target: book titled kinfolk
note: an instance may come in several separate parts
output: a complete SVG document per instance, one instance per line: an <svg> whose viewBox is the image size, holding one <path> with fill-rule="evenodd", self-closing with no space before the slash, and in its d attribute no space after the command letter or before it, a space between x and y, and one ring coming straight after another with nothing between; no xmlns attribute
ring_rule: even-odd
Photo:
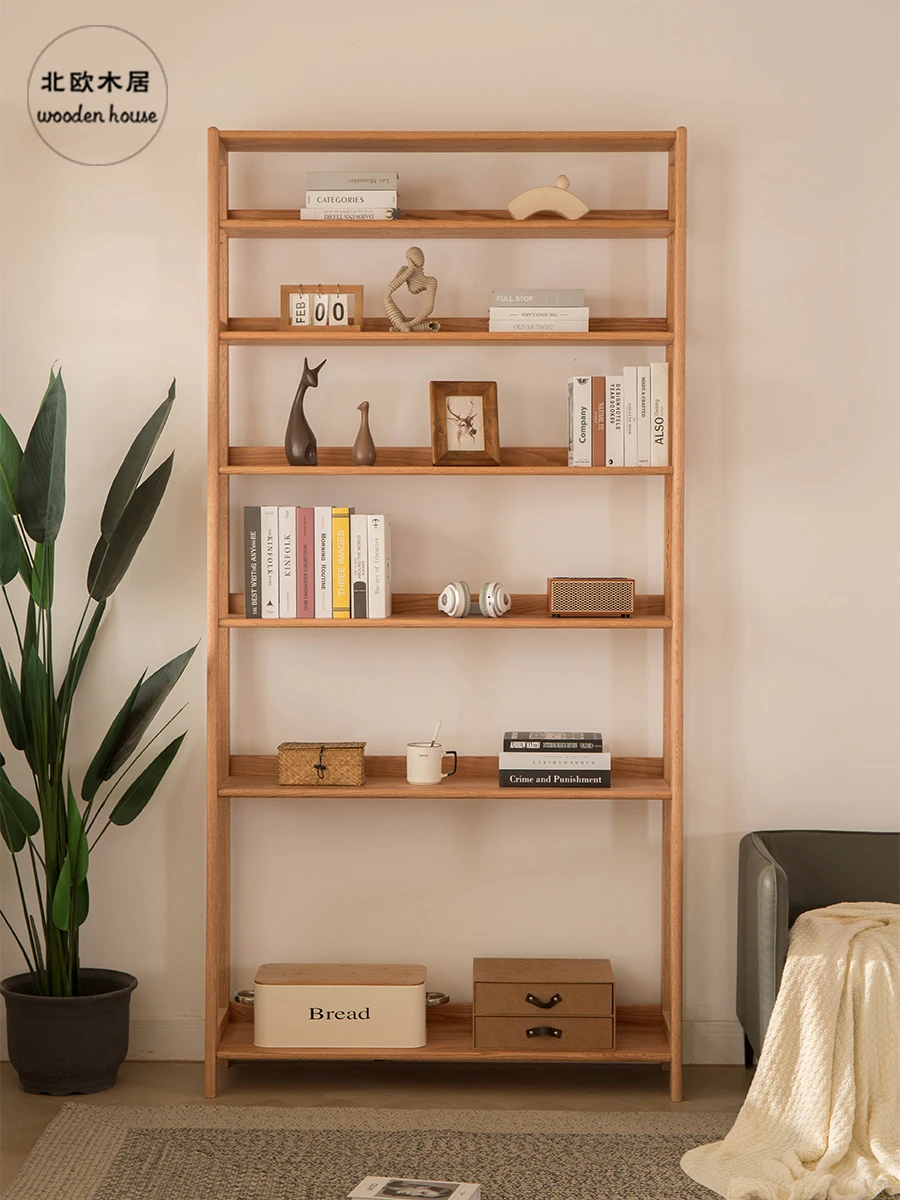
<svg viewBox="0 0 900 1200"><path fill-rule="evenodd" d="M526 307L584 307L584 289L566 288L562 289L494 289L492 304L495 306L517 308Z"/></svg>
<svg viewBox="0 0 900 1200"><path fill-rule="evenodd" d="M506 731L503 736L503 752L521 751L528 753L561 750L574 753L595 752L603 752L603 735L598 731Z"/></svg>
<svg viewBox="0 0 900 1200"><path fill-rule="evenodd" d="M307 190L337 191L384 190L396 191L398 184L398 174L394 171L352 171L348 172L328 171L309 171L306 176Z"/></svg>
<svg viewBox="0 0 900 1200"><path fill-rule="evenodd" d="M279 526L279 618L297 618L297 560L296 537L296 506L282 506L278 508Z"/></svg>
<svg viewBox="0 0 900 1200"><path fill-rule="evenodd" d="M244 539L245 555L244 564L245 600L244 615L248 618L261 618L260 583L260 506L245 506L244 511Z"/></svg>
<svg viewBox="0 0 900 1200"><path fill-rule="evenodd" d="M261 506L260 511L260 522L261 526L260 543L261 614L264 619L274 619L279 617L279 590L278 586L279 564L278 529L278 508L273 506Z"/></svg>
<svg viewBox="0 0 900 1200"><path fill-rule="evenodd" d="M370 1177L364 1178L348 1196L348 1200L390 1200L408 1198L415 1200L481 1200L481 1185L477 1183L468 1183L445 1181L431 1181L397 1176L391 1177Z"/></svg>

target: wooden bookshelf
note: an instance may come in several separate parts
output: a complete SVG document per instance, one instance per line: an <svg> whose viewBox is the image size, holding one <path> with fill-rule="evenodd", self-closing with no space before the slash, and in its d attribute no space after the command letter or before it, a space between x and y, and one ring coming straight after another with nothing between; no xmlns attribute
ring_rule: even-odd
<svg viewBox="0 0 900 1200"><path fill-rule="evenodd" d="M670 1097L682 1096L682 930L683 450L686 223L686 131L446 131L211 131L208 138L209 364L207 927L205 1095L215 1097L219 1063L311 1060L656 1062L667 1065ZM507 803L659 802L662 814L662 941L659 1005L618 1007L615 1050L572 1053L542 1048L519 1052L478 1051L473 1047L471 1008L459 1003L428 1012L428 1045L414 1050L260 1048L253 1045L252 1012L230 1003L231 806L262 798L302 801L397 800L497 805ZM329 637L337 631L426 629L516 631L658 631L663 663L662 758L615 757L610 789L539 789L499 788L496 757L464 756L455 775L432 789L407 784L403 756L367 756L365 785L359 788L281 787L277 781L277 758L271 755L234 756L231 752L230 662L232 638L272 629L284 631L317 629ZM425 476L660 476L664 507L664 594L639 596L631 618L553 619L547 614L545 594L515 594L512 611L500 621L474 617L452 622L437 612L434 593L395 594L392 618L385 620L249 620L243 614L243 597L230 592L228 552L231 477L250 475L313 475ZM503 447L500 466L465 468L435 467L428 447L380 447L375 467L355 468L346 447L320 448L317 468L290 467L281 448L231 445L230 348L313 345L395 346L472 345L664 346L670 369L670 468L569 468L561 447ZM437 333L392 333L385 318L365 317L361 331L341 329L281 330L277 316L236 316L228 306L229 246L237 238L364 238L663 239L666 245L666 315L651 317L594 317L585 333L490 333L487 316L443 318ZM396 222L301 221L298 210L235 209L229 206L229 164L232 153L518 153L525 154L664 153L668 163L667 206L661 210L593 210L577 222L542 215L519 223L501 209L409 210Z"/></svg>

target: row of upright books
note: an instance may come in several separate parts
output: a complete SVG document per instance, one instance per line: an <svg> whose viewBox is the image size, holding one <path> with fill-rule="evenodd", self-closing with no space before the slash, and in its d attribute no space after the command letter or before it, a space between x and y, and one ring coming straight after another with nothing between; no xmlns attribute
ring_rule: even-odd
<svg viewBox="0 0 900 1200"><path fill-rule="evenodd" d="M669 465L669 381L668 364L663 362L636 367L624 367L622 375L572 378L568 381L568 419L569 423L568 466L573 467L660 467Z"/></svg>
<svg viewBox="0 0 900 1200"><path fill-rule="evenodd" d="M489 313L489 332L587 332L589 328L589 311L584 302L584 293L582 289L539 289L533 290L495 289Z"/></svg>
<svg viewBox="0 0 900 1200"><path fill-rule="evenodd" d="M581 788L609 788L611 784L611 755L603 750L602 734L595 731L557 732L547 731L509 731L504 733L502 751L499 757L499 787Z"/></svg>
<svg viewBox="0 0 900 1200"><path fill-rule="evenodd" d="M245 616L249 618L319 618L324 619L385 618L391 616L391 570L390 519L386 514L359 514L347 507L248 506L244 508L244 566Z"/></svg>
<svg viewBox="0 0 900 1200"><path fill-rule="evenodd" d="M398 175L394 171L371 172L307 172L306 206L300 210L300 219L325 220L391 220L400 217L398 205Z"/></svg>

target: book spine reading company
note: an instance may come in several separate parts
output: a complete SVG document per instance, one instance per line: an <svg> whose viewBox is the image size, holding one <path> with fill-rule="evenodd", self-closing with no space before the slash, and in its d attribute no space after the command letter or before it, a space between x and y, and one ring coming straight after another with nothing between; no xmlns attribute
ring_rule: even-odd
<svg viewBox="0 0 900 1200"><path fill-rule="evenodd" d="M337 619L349 619L351 611L350 574L350 517L351 509L347 507L332 507L332 587L333 605L332 618Z"/></svg>
<svg viewBox="0 0 900 1200"><path fill-rule="evenodd" d="M316 208L301 208L300 213L301 220L395 220L400 218L401 214L399 209L395 207L342 208L332 206Z"/></svg>
<svg viewBox="0 0 900 1200"><path fill-rule="evenodd" d="M296 514L297 607L297 617L309 619L315 617L315 535L314 528L315 510L310 507L297 507Z"/></svg>
<svg viewBox="0 0 900 1200"><path fill-rule="evenodd" d="M499 769L499 787L587 788L609 788L611 784L611 772L607 770L598 770L594 771L525 769L521 770Z"/></svg>
<svg viewBox="0 0 900 1200"><path fill-rule="evenodd" d="M609 467L624 467L624 434L622 400L623 376L606 376L606 462Z"/></svg>
<svg viewBox="0 0 900 1200"><path fill-rule="evenodd" d="M568 381L569 413L569 448L568 463L569 467L588 467L592 466L591 391L591 377L573 377Z"/></svg>
<svg viewBox="0 0 900 1200"><path fill-rule="evenodd" d="M601 467L606 465L606 421L605 376L591 378L591 462L594 467Z"/></svg>
<svg viewBox="0 0 900 1200"><path fill-rule="evenodd" d="M575 753L566 751L536 752L513 751L501 753L499 757L499 770L534 770L547 771L570 770L592 773L611 770L611 756L603 752L589 752Z"/></svg>
<svg viewBox="0 0 900 1200"><path fill-rule="evenodd" d="M245 559L244 564L245 598L244 615L248 618L261 618L260 583L260 538L261 534L259 506L245 506L244 511L244 531Z"/></svg>
<svg viewBox="0 0 900 1200"><path fill-rule="evenodd" d="M297 570L296 547L296 506L283 506L278 509L279 519L279 618L297 618Z"/></svg>
<svg viewBox="0 0 900 1200"><path fill-rule="evenodd" d="M381 513L367 516L368 552L368 614L370 618L383 619L391 616L392 609L391 598L391 534L389 517Z"/></svg>
<svg viewBox="0 0 900 1200"><path fill-rule="evenodd" d="M367 595L368 563L368 518L365 514L350 514L350 571L351 593L351 616L355 619L366 618L368 614Z"/></svg>
<svg viewBox="0 0 900 1200"><path fill-rule="evenodd" d="M651 363L651 411L652 427L651 450L651 466L669 466L668 430L669 426L668 362Z"/></svg>
<svg viewBox="0 0 900 1200"><path fill-rule="evenodd" d="M560 751L579 753L594 753L603 751L603 739L599 732L586 732L568 734L544 732L510 731L503 735L503 752L525 752Z"/></svg>
<svg viewBox="0 0 900 1200"><path fill-rule="evenodd" d="M651 410L650 366L639 366L636 370L637 414L637 466L642 467L651 467L651 433L652 429Z"/></svg>
<svg viewBox="0 0 900 1200"><path fill-rule="evenodd" d="M493 306L517 308L542 306L551 307L584 307L584 289L535 289L530 291L510 289L494 289L492 302Z"/></svg>
<svg viewBox="0 0 900 1200"><path fill-rule="evenodd" d="M260 593L261 611L263 619L276 619L279 615L278 574L279 555L278 540L278 508L273 506L261 506L260 511L261 533L260 537L261 551L261 561L260 570L261 582Z"/></svg>
<svg viewBox="0 0 900 1200"><path fill-rule="evenodd" d="M330 619L333 613L332 580L332 510L330 506L317 506L314 510L315 549L314 554L315 578L315 618Z"/></svg>
<svg viewBox="0 0 900 1200"><path fill-rule="evenodd" d="M350 207L359 208L397 208L397 192L393 190L380 190L361 189L352 191L306 190L306 208L323 208Z"/></svg>
<svg viewBox="0 0 900 1200"><path fill-rule="evenodd" d="M637 420L637 367L627 367L623 369L623 384L622 397L624 440L624 457L623 466L628 467L638 466Z"/></svg>
<svg viewBox="0 0 900 1200"><path fill-rule="evenodd" d="M309 171L306 176L307 191L335 191L380 190L396 191L398 184L398 173L393 171L373 172L355 172Z"/></svg>

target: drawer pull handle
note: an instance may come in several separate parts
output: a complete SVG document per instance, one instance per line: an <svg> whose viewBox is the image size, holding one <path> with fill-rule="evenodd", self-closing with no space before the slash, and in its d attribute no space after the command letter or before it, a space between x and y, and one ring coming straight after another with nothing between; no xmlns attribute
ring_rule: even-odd
<svg viewBox="0 0 900 1200"><path fill-rule="evenodd" d="M547 1001L543 1001L536 997L533 993L529 992L525 998L526 1002L539 1008L544 1009L550 1009L562 1002L562 997L558 992Z"/></svg>
<svg viewBox="0 0 900 1200"><path fill-rule="evenodd" d="M526 1029L526 1037L531 1038L541 1036L549 1036L557 1038L562 1038L562 1030L556 1027L548 1026L537 1026Z"/></svg>

